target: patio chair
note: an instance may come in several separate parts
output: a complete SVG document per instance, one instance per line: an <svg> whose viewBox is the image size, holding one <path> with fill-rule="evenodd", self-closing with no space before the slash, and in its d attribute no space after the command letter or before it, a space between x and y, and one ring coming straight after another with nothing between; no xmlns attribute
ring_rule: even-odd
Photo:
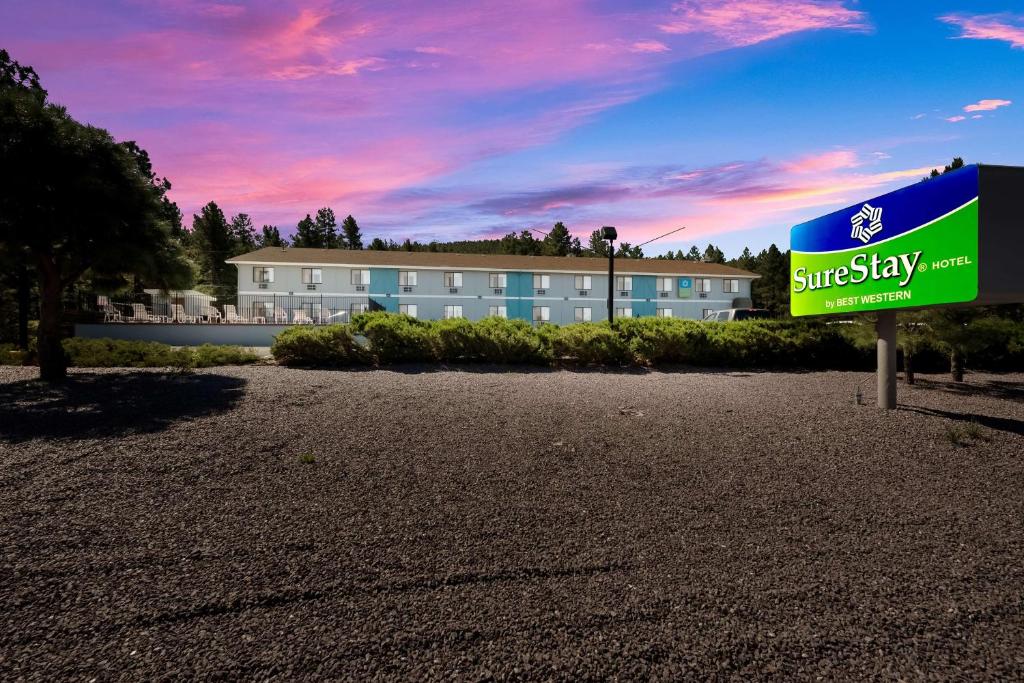
<svg viewBox="0 0 1024 683"><path fill-rule="evenodd" d="M301 309L298 309L293 312L293 324L312 324L313 320L308 316L305 310Z"/></svg>
<svg viewBox="0 0 1024 683"><path fill-rule="evenodd" d="M330 321L331 313L329 308L321 306L319 310L318 319L319 324L328 324Z"/></svg>
<svg viewBox="0 0 1024 683"><path fill-rule="evenodd" d="M124 319L122 315L113 304L108 303L103 306L104 318L104 322L123 322Z"/></svg>
<svg viewBox="0 0 1024 683"><path fill-rule="evenodd" d="M274 322L288 324L288 315L286 311L281 307L274 307Z"/></svg>
<svg viewBox="0 0 1024 683"><path fill-rule="evenodd" d="M224 322L229 323L244 323L248 321L238 314L234 305L226 304L223 306L224 312Z"/></svg>
<svg viewBox="0 0 1024 683"><path fill-rule="evenodd" d="M144 304L138 303L134 303L132 306L132 315L128 320L131 322L159 322L160 318L148 312Z"/></svg>
<svg viewBox="0 0 1024 683"><path fill-rule="evenodd" d="M203 306L202 318L205 318L205 321L209 323L219 323L223 321L223 317L216 307L211 305Z"/></svg>
<svg viewBox="0 0 1024 683"><path fill-rule="evenodd" d="M171 304L172 311L171 322L184 323L194 323L197 321L196 316L186 314L184 307L179 304Z"/></svg>

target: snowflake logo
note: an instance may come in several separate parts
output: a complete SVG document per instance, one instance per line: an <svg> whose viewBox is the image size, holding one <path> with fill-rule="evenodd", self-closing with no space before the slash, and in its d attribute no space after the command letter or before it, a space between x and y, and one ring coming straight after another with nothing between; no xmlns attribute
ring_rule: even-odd
<svg viewBox="0 0 1024 683"><path fill-rule="evenodd" d="M882 214L882 208L878 207L873 207L869 204L865 203L858 213L854 214L851 218L852 229L851 234L851 238L858 239L866 244L870 241L872 237L882 231L883 227L881 220Z"/></svg>

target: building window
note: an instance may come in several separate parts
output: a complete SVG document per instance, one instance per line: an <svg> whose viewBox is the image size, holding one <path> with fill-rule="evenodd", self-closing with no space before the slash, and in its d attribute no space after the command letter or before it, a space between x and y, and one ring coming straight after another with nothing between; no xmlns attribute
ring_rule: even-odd
<svg viewBox="0 0 1024 683"><path fill-rule="evenodd" d="M274 283L274 267L253 267L253 281L256 283Z"/></svg>
<svg viewBox="0 0 1024 683"><path fill-rule="evenodd" d="M399 304L399 313L415 318L418 316L418 306L415 304Z"/></svg>
<svg viewBox="0 0 1024 683"><path fill-rule="evenodd" d="M361 313L367 312L369 309L369 304L365 303L352 303L350 306L350 314L354 316L355 315Z"/></svg>
<svg viewBox="0 0 1024 683"><path fill-rule="evenodd" d="M399 271L399 285L405 287L413 287L417 285L417 271Z"/></svg>
<svg viewBox="0 0 1024 683"><path fill-rule="evenodd" d="M592 307L576 307L574 318L575 322L592 322Z"/></svg>
<svg viewBox="0 0 1024 683"><path fill-rule="evenodd" d="M615 308L615 318L632 318L633 316L632 307L626 307L624 308Z"/></svg>
<svg viewBox="0 0 1024 683"><path fill-rule="evenodd" d="M588 290L592 289L592 276L586 275L576 275L574 279L575 281L575 288L578 290Z"/></svg>
<svg viewBox="0 0 1024 683"><path fill-rule="evenodd" d="M302 268L302 284L322 284L322 269L318 268Z"/></svg>
<svg viewBox="0 0 1024 683"><path fill-rule="evenodd" d="M507 273L489 273L489 287L493 289L504 288L507 286Z"/></svg>
<svg viewBox="0 0 1024 683"><path fill-rule="evenodd" d="M545 290L550 288L550 275L533 274L533 288L536 290Z"/></svg>
<svg viewBox="0 0 1024 683"><path fill-rule="evenodd" d="M535 306L533 309L533 322L550 322L550 307L544 306Z"/></svg>
<svg viewBox="0 0 1024 683"><path fill-rule="evenodd" d="M701 315L702 319L706 318L710 315L715 312L713 309L702 309L702 313Z"/></svg>
<svg viewBox="0 0 1024 683"><path fill-rule="evenodd" d="M364 286L369 284L370 276L370 271L367 269L353 269L351 272L351 284L356 285L362 285Z"/></svg>
<svg viewBox="0 0 1024 683"><path fill-rule="evenodd" d="M632 276L616 276L616 289L620 291L632 291Z"/></svg>
<svg viewBox="0 0 1024 683"><path fill-rule="evenodd" d="M695 278L693 281L695 291L699 293L709 293L711 290L711 280L706 278Z"/></svg>
<svg viewBox="0 0 1024 683"><path fill-rule="evenodd" d="M657 308L656 313L657 317L664 317L669 318L673 317L673 312L671 308Z"/></svg>
<svg viewBox="0 0 1024 683"><path fill-rule="evenodd" d="M657 277L656 280L656 288L658 292L671 292L673 288L673 278L669 277Z"/></svg>
<svg viewBox="0 0 1024 683"><path fill-rule="evenodd" d="M463 274L460 272L444 272L444 286L451 288L459 288L463 286Z"/></svg>
<svg viewBox="0 0 1024 683"><path fill-rule="evenodd" d="M443 319L462 318L463 316L463 307L460 305L444 305Z"/></svg>
<svg viewBox="0 0 1024 683"><path fill-rule="evenodd" d="M507 318L507 307L500 305L490 305L489 308L489 317Z"/></svg>
<svg viewBox="0 0 1024 683"><path fill-rule="evenodd" d="M725 279L723 282L723 292L728 293L739 293L739 279Z"/></svg>
<svg viewBox="0 0 1024 683"><path fill-rule="evenodd" d="M274 304L271 302L253 302L251 306L251 319L262 318L265 320L274 321Z"/></svg>

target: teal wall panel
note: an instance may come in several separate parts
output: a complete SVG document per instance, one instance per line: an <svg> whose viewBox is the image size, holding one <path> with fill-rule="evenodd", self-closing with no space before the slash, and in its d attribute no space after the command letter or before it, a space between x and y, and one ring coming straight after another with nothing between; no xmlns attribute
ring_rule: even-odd
<svg viewBox="0 0 1024 683"><path fill-rule="evenodd" d="M516 299L508 298L506 300L507 314L510 319L519 319L531 321L533 312L533 299Z"/></svg>
<svg viewBox="0 0 1024 683"><path fill-rule="evenodd" d="M385 294L398 295L398 269L392 268L370 268L370 294Z"/></svg>
<svg viewBox="0 0 1024 683"><path fill-rule="evenodd" d="M532 285L533 281L533 274L529 272L508 272L507 279L506 295L509 297L531 297L533 293Z"/></svg>
<svg viewBox="0 0 1024 683"><path fill-rule="evenodd" d="M646 316L654 316L656 313L656 300L657 296L656 287L656 280L655 276L642 275L633 275L632 280L633 288L632 293L633 299L650 299L650 301L632 301L633 315L637 317Z"/></svg>

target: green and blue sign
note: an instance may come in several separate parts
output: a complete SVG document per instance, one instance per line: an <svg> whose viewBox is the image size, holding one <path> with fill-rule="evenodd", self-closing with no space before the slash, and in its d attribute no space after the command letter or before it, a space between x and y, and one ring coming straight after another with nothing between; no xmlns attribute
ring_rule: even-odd
<svg viewBox="0 0 1024 683"><path fill-rule="evenodd" d="M845 313L973 302L979 295L979 167L971 166L875 198L791 228L791 311L794 316Z"/></svg>

